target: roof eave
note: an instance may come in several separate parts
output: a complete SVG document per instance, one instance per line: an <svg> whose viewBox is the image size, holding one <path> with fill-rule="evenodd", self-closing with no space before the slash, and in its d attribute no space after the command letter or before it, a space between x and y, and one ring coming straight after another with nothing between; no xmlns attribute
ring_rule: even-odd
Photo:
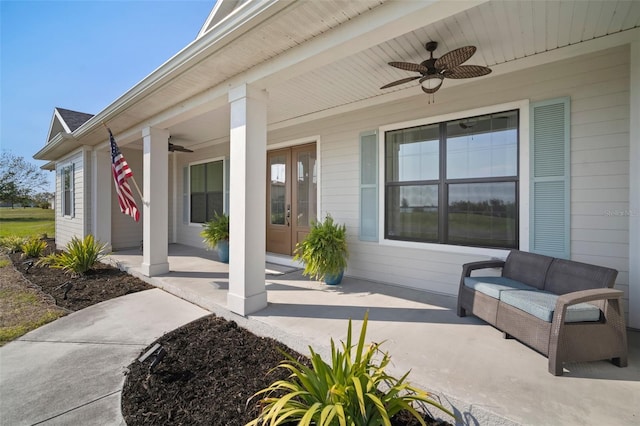
<svg viewBox="0 0 640 426"><path fill-rule="evenodd" d="M73 132L74 137L78 140L95 130L99 126L110 121L137 101L170 81L175 77L198 63L205 58L226 45L236 37L244 33L271 16L288 7L290 3L277 0L262 0L256 2L250 7L242 8L242 13L235 14L219 26L211 30L200 38L196 39L104 109L86 122Z"/></svg>
<svg viewBox="0 0 640 426"><path fill-rule="evenodd" d="M48 143L39 151L33 155L33 158L37 160L54 161L71 151L78 146L78 142L73 134L60 132Z"/></svg>

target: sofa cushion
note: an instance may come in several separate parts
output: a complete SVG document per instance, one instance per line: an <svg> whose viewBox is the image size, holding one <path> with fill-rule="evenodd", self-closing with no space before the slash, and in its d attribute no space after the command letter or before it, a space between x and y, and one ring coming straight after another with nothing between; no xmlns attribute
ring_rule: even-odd
<svg viewBox="0 0 640 426"><path fill-rule="evenodd" d="M501 301L530 314L546 322L552 322L557 299L559 296L553 293L534 290L515 290L511 291L501 292L500 297ZM567 308L565 322L573 322L596 321L600 320L600 310L596 307L587 303L579 303L581 304L572 305Z"/></svg>
<svg viewBox="0 0 640 426"><path fill-rule="evenodd" d="M540 290L544 289L547 272L554 259L553 257L516 250L512 250L507 257L501 276L525 283Z"/></svg>
<svg viewBox="0 0 640 426"><path fill-rule="evenodd" d="M500 299L501 292L518 289L523 290L533 290L533 287L527 285L512 279L503 277L487 276L464 277L464 285L493 298Z"/></svg>

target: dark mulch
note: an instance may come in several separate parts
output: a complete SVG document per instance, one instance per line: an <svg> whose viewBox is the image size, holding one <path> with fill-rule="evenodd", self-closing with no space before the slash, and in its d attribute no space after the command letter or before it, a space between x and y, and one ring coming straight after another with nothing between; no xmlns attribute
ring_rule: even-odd
<svg viewBox="0 0 640 426"><path fill-rule="evenodd" d="M114 267L103 263L98 263L85 276L73 278L59 269L53 269L46 266L32 266L28 268L26 263L35 259L23 259L21 253L15 253L9 255L16 268L32 283L54 298L57 305L71 311L76 311L101 302L128 294L153 288L153 286ZM55 246L55 241L48 240L49 253ZM69 288L66 299L64 291Z"/></svg>
<svg viewBox="0 0 640 426"><path fill-rule="evenodd" d="M255 392L286 376L285 369L274 369L284 358L278 348L286 351L304 362L306 358L272 339L259 337L229 321L213 316L208 316L168 333L158 340L167 354L150 373L149 360L142 364L136 360L130 365L122 395L122 411L128 425L215 425L226 426L243 425L258 416L260 403L251 397ZM30 281L52 296L58 305L72 311L78 310L109 299L153 287L109 265L100 264L84 277L72 278L60 270L33 266L28 273L20 254L9 255L17 268ZM419 424L414 418L403 415L393 419L394 426L411 426ZM450 424L425 415L426 424L439 426ZM65 283L73 284L64 300Z"/></svg>

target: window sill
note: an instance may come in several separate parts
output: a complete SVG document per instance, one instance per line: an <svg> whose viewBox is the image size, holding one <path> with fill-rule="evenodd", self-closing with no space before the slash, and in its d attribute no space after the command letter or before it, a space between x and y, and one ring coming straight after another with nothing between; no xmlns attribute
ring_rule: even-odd
<svg viewBox="0 0 640 426"><path fill-rule="evenodd" d="M380 245L387 246L439 252L445 253L474 255L481 256L503 258L505 259L511 249L498 249L478 247L463 246L443 244L426 243L406 241L384 239L380 241Z"/></svg>

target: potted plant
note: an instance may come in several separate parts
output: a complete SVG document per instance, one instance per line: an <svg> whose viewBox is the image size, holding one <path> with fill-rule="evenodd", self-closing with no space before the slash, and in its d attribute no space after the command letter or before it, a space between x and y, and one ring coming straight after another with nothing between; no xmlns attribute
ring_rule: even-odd
<svg viewBox="0 0 640 426"><path fill-rule="evenodd" d="M229 215L216 213L213 219L203 224L203 229L200 234L203 238L203 241L209 249L216 249L220 262L229 263Z"/></svg>
<svg viewBox="0 0 640 426"><path fill-rule="evenodd" d="M314 279L324 280L327 284L333 285L340 284L344 270L347 265L348 254L346 238L346 229L345 225L337 225L331 216L328 214L322 222L314 221L308 234L305 239L296 245L294 260L303 260L305 267L303 274L311 277Z"/></svg>

